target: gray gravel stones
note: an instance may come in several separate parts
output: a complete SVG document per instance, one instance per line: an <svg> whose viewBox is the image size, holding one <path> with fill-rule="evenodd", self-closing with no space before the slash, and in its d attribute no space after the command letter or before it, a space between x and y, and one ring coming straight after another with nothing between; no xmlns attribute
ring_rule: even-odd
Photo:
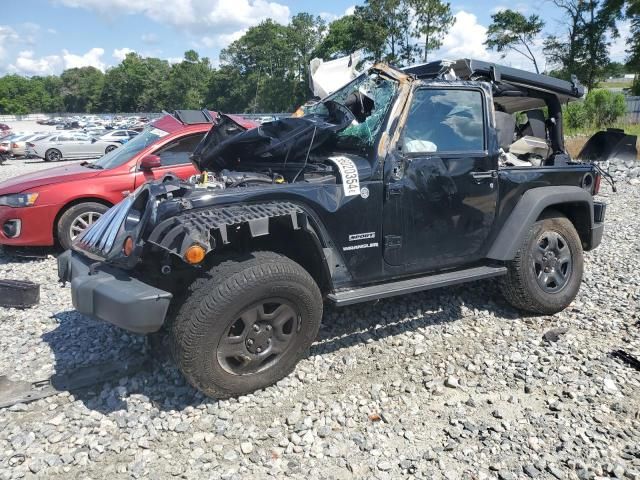
<svg viewBox="0 0 640 480"><path fill-rule="evenodd" d="M0 410L0 478L190 478L261 479L265 478L328 479L363 478L389 479L608 478L640 479L640 374L608 354L619 347L640 356L640 248L640 188L622 182L618 195L602 188L608 205L604 245L587 255L582 289L570 309L551 317L522 316L502 300L493 282L484 282L339 309L327 307L318 341L294 373L271 388L237 399L218 401L207 399L187 385L171 363L161 356L151 369L87 389ZM42 283L42 301L36 308L23 311L0 308L0 374L23 380L46 378L51 374L147 351L145 339L80 316L71 309L69 290L56 283L55 258L24 261L0 253L0 277L31 279ZM0 178L40 166L12 160L0 169Z"/></svg>

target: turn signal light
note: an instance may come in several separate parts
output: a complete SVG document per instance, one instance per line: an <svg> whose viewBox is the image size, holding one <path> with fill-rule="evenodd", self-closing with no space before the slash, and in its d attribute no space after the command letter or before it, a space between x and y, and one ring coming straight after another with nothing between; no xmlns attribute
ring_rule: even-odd
<svg viewBox="0 0 640 480"><path fill-rule="evenodd" d="M123 254L128 257L132 254L134 247L134 243L132 237L128 236L125 240L123 246Z"/></svg>
<svg viewBox="0 0 640 480"><path fill-rule="evenodd" d="M186 262L193 265L198 264L204 260L206 253L205 249L201 246L197 244L194 244L187 249L184 255L184 258Z"/></svg>

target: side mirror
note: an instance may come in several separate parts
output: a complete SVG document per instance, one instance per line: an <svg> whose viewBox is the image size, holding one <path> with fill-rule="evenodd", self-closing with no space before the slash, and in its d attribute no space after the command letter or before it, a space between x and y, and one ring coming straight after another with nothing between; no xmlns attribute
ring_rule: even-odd
<svg viewBox="0 0 640 480"><path fill-rule="evenodd" d="M144 171L149 171L153 169L161 166L161 160L159 156L150 154L142 158L140 164L140 169Z"/></svg>
<svg viewBox="0 0 640 480"><path fill-rule="evenodd" d="M96 143L97 141L97 139L96 138L92 138L91 141L91 143Z"/></svg>

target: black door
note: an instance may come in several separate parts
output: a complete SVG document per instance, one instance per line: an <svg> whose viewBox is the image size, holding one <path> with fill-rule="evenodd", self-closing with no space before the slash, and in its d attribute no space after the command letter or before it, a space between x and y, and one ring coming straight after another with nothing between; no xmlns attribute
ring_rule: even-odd
<svg viewBox="0 0 640 480"><path fill-rule="evenodd" d="M405 265L408 271L432 270L470 263L484 256L485 245L494 221L497 198L497 155L489 155L487 151L487 99L483 90L470 88L430 88L416 89L398 148L402 158L400 171L387 171L383 227L384 231L384 259L390 265Z"/></svg>

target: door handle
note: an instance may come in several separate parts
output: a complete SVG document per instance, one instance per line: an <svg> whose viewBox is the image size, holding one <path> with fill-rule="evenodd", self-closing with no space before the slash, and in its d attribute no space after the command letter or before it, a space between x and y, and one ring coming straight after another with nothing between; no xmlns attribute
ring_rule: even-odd
<svg viewBox="0 0 640 480"><path fill-rule="evenodd" d="M481 183L481 182L489 180L493 180L497 178L497 171L493 170L489 170L491 171L481 171L471 172L470 174L477 183Z"/></svg>

